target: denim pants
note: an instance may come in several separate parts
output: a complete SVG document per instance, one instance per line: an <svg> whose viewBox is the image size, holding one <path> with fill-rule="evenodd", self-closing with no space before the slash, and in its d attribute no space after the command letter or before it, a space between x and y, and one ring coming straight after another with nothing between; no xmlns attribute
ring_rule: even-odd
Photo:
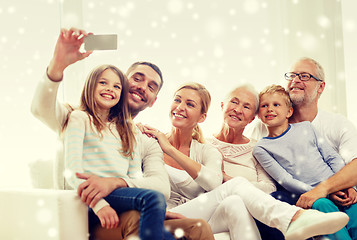
<svg viewBox="0 0 357 240"><path fill-rule="evenodd" d="M129 210L136 210L140 212L139 229L139 235L140 239L153 239L158 240L165 239L175 239L169 232L164 229L163 223L165 218L166 208L166 202L163 194L153 190L134 188L118 188L106 197L104 198L117 213L118 215ZM89 209L89 232L92 233L96 225L100 224L99 218L95 214L92 209Z"/></svg>

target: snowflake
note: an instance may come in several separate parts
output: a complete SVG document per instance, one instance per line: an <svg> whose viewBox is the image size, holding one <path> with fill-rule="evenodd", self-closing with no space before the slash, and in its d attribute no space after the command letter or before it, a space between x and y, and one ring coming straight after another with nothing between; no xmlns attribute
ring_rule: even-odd
<svg viewBox="0 0 357 240"><path fill-rule="evenodd" d="M180 0L170 0L168 3L167 7L169 12L173 14L178 14L182 12L183 8L183 2Z"/></svg>
<svg viewBox="0 0 357 240"><path fill-rule="evenodd" d="M43 199L40 199L37 201L37 205L40 207L44 206L45 202Z"/></svg>
<svg viewBox="0 0 357 240"><path fill-rule="evenodd" d="M318 24L323 28L327 28L330 27L331 23L330 19L328 17L324 16L319 16L317 20Z"/></svg>
<svg viewBox="0 0 357 240"><path fill-rule="evenodd" d="M71 170L67 169L66 168L63 172L63 175L65 179L67 179L71 178L74 174Z"/></svg>
<svg viewBox="0 0 357 240"><path fill-rule="evenodd" d="M52 238L56 237L58 233L57 229L52 227L52 229L51 227L48 231L48 236Z"/></svg>
<svg viewBox="0 0 357 240"><path fill-rule="evenodd" d="M230 9L229 12L229 14L233 16L234 15L236 15L236 10L234 9Z"/></svg>
<svg viewBox="0 0 357 240"><path fill-rule="evenodd" d="M13 14L16 10L14 6L9 6L11 7L8 7L7 11L9 12L7 13Z"/></svg>
<svg viewBox="0 0 357 240"><path fill-rule="evenodd" d="M239 43L239 44L241 48L246 49L250 48L252 44L250 39L246 37L244 38L242 38Z"/></svg>
<svg viewBox="0 0 357 240"><path fill-rule="evenodd" d="M316 49L318 44L318 42L315 36L314 36L310 34L306 34L301 40L300 43L303 49L309 50L312 51Z"/></svg>
<svg viewBox="0 0 357 240"><path fill-rule="evenodd" d="M355 22L352 20L346 20L343 24L344 29L349 32L354 32L356 29Z"/></svg>
<svg viewBox="0 0 357 240"><path fill-rule="evenodd" d="M192 16L192 17L194 20L198 20L200 16L199 15L198 13L194 13Z"/></svg>
<svg viewBox="0 0 357 240"><path fill-rule="evenodd" d="M176 238L180 238L184 237L184 230L180 228L177 228L174 233L174 234Z"/></svg>
<svg viewBox="0 0 357 240"><path fill-rule="evenodd" d="M258 1L254 0L246 0L244 3L244 10L249 14L253 14L257 13L259 9L259 5Z"/></svg>
<svg viewBox="0 0 357 240"><path fill-rule="evenodd" d="M91 2L93 1L89 2L88 3L88 8L93 9L95 8L95 2Z"/></svg>
<svg viewBox="0 0 357 240"><path fill-rule="evenodd" d="M219 58L223 57L224 53L224 51L222 47L220 46L215 46L214 51L214 56L218 58Z"/></svg>
<svg viewBox="0 0 357 240"><path fill-rule="evenodd" d="M18 31L19 34L21 35L25 33L25 29L23 28L19 28Z"/></svg>
<svg viewBox="0 0 357 240"><path fill-rule="evenodd" d="M210 18L212 19L208 19L206 26L206 30L209 36L213 37L213 38L222 36L223 35L225 31L225 27L226 25L223 20L222 18Z"/></svg>
<svg viewBox="0 0 357 240"><path fill-rule="evenodd" d="M194 8L194 4L192 3L188 3L187 6L188 9L193 9Z"/></svg>
<svg viewBox="0 0 357 240"><path fill-rule="evenodd" d="M36 215L36 218L39 223L45 225L49 223L52 219L52 214L51 210L46 208L43 208L39 210Z"/></svg>
<svg viewBox="0 0 357 240"><path fill-rule="evenodd" d="M139 240L141 239L137 236L132 236L128 237L128 240Z"/></svg>

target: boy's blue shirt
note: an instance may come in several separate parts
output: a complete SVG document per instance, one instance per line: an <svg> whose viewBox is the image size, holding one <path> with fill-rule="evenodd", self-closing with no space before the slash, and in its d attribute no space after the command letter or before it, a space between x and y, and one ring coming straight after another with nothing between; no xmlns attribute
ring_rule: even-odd
<svg viewBox="0 0 357 240"><path fill-rule="evenodd" d="M258 142L253 151L254 156L268 173L274 179L287 190L293 193L300 194L304 193L310 190L321 182L331 177L334 173L338 171L345 165L343 160L337 152L333 150L325 140L317 134L310 122L306 121L301 123L290 124L287 130L277 137L265 137Z"/></svg>

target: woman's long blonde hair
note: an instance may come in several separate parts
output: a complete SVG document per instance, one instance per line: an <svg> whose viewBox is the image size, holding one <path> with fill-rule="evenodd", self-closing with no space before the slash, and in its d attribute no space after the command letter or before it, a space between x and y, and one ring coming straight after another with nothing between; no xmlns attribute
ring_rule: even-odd
<svg viewBox="0 0 357 240"><path fill-rule="evenodd" d="M179 91L183 89L188 89L195 90L198 94L201 100L201 114L205 114L207 113L211 103L211 96L207 89L202 85L202 84L194 82L190 82L192 83L187 83L182 85L176 90L175 94ZM192 138L196 140L201 143L204 143L204 137L202 132L201 129L198 124L193 128Z"/></svg>
<svg viewBox="0 0 357 240"><path fill-rule="evenodd" d="M134 125L131 116L128 109L127 97L128 91L128 82L126 77L121 70L116 67L112 65L100 65L91 71L87 78L82 92L81 97L80 105L78 109L86 112L91 118L93 124L102 138L102 132L106 127L106 123L102 121L97 112L97 104L94 98L94 94L98 80L103 72L108 69L112 70L119 78L122 86L122 89L120 99L118 103L110 109L108 121L115 123L118 133L121 139L122 148L119 152L124 156L128 157L133 158L133 154L136 141L135 142ZM69 114L66 123L63 129L66 127L69 118Z"/></svg>

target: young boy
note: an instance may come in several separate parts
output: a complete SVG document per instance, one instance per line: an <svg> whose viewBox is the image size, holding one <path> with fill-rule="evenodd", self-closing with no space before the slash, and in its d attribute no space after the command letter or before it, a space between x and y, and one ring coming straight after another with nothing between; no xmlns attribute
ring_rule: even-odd
<svg viewBox="0 0 357 240"><path fill-rule="evenodd" d="M291 204L296 204L301 194L305 193L313 188L321 182L327 179L342 168L345 164L342 158L328 144L323 138L319 137L310 122L307 121L293 124L289 124L288 119L293 114L293 110L289 95L282 86L273 85L268 87L259 94L259 111L258 115L261 120L268 128L269 134L258 142L253 151L253 155L266 171L280 186L280 190L278 195ZM356 192L352 187L341 193L340 198L346 198L336 205L328 199L318 200L319 204L312 206L318 210L327 212L338 211L344 211L349 215L350 221L345 228L334 234L332 239L351 239L348 233L346 229L350 230L350 235L357 238L357 230L348 224L353 224L357 227L357 223L352 223L351 219L357 215ZM344 203L348 202L349 207L344 207Z"/></svg>

